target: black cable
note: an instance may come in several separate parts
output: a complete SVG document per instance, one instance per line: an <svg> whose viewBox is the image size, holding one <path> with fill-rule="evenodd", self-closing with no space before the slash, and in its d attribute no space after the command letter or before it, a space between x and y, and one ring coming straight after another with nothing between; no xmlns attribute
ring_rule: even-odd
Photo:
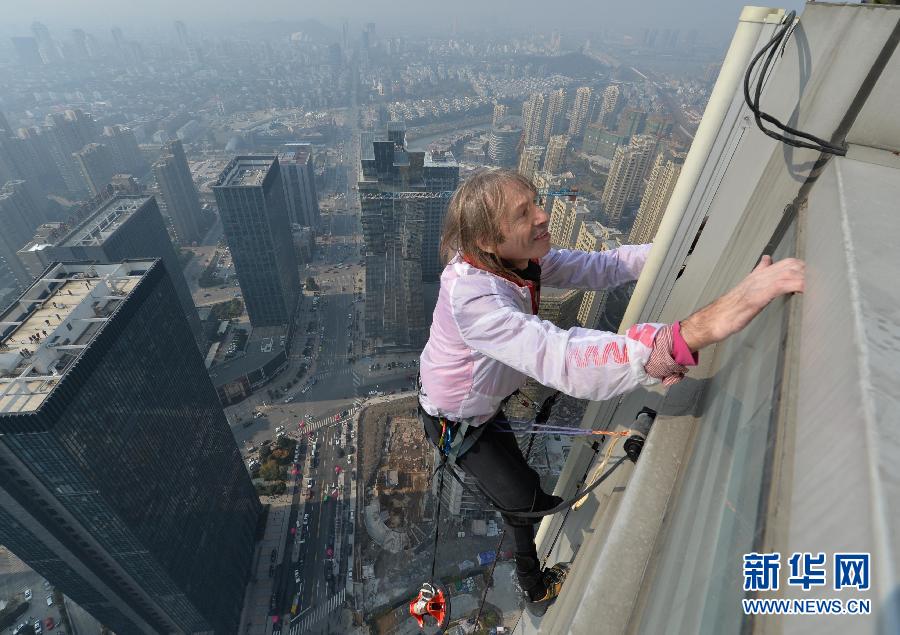
<svg viewBox="0 0 900 635"><path fill-rule="evenodd" d="M591 492L609 477L615 469L619 467L624 461L628 459L627 455L621 457L597 479L594 483L571 498L562 502L556 506L550 509L536 512L514 511L506 510L499 507L489 500L487 502L489 507L504 514L521 518L540 518L555 514L572 505ZM478 494L468 487L453 469L449 469L450 473L467 493L473 496L478 496Z"/></svg>
<svg viewBox="0 0 900 635"><path fill-rule="evenodd" d="M572 510L571 506L565 513L548 550L547 551L542 566L546 564L555 547L567 521L568 517ZM587 479L598 454L599 454L600 444L596 442L592 444L594 455L586 468L581 480L576 488L582 486Z"/></svg>
<svg viewBox="0 0 900 635"><path fill-rule="evenodd" d="M444 477L444 472L442 469L439 478L437 503L435 519L435 535L433 555L430 578L429 583L434 585L434 579L435 575L439 533L439 527L440 515Z"/></svg>
<svg viewBox="0 0 900 635"><path fill-rule="evenodd" d="M558 391L542 403L540 410L535 418L535 422L546 423L550 416L553 406L559 397L561 393ZM506 532L505 525L500 534L492 564L487 579L492 580L499 554ZM486 583L475 619L476 628L478 627L488 591L488 587ZM524 458L527 464L530 457L536 435L531 435Z"/></svg>
<svg viewBox="0 0 900 635"><path fill-rule="evenodd" d="M781 122L771 115L761 110L759 104L764 80L780 45L784 47L796 16L796 11L791 11L785 17L783 25L764 47L753 57L746 71L743 84L745 102L753 113L758 128L769 137L793 147L812 149L824 153L840 156L846 155L847 149L845 142L838 145L806 132L796 129ZM751 97L751 76L758 62L766 54L765 61L757 76L753 99ZM804 141L787 137L766 127L762 121L770 123L786 133L809 141Z"/></svg>

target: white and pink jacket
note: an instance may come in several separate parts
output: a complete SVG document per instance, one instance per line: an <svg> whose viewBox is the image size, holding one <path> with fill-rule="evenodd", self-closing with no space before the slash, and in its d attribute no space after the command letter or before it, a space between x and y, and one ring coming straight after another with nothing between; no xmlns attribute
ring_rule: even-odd
<svg viewBox="0 0 900 635"><path fill-rule="evenodd" d="M525 384L527 376L574 397L601 401L626 392L638 386L677 382L696 361L680 336L678 325L642 324L632 326L625 336L575 326L565 331L535 315L530 289L472 265L457 254L445 267L429 337L420 359L421 382L420 403L427 413L477 425L487 421L498 411L503 400ZM615 250L596 252L552 250L540 261L542 286L602 291L638 279L651 245L626 245Z"/></svg>

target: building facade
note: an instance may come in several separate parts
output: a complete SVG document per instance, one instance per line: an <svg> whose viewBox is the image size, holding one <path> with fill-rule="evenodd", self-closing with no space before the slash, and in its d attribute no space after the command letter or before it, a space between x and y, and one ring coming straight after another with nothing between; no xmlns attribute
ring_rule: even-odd
<svg viewBox="0 0 900 635"><path fill-rule="evenodd" d="M602 126L607 126L612 125L614 116L619 104L620 92L620 87L616 84L611 84L605 88L602 97L599 110L595 118L595 122Z"/></svg>
<svg viewBox="0 0 900 635"><path fill-rule="evenodd" d="M566 153L570 138L566 135L555 135L550 138L547 147L543 167L543 171L553 174L557 174L563 171L566 161Z"/></svg>
<svg viewBox="0 0 900 635"><path fill-rule="evenodd" d="M228 164L213 187L223 225L223 229L230 249L251 323L254 327L291 326L300 295L298 266L293 246L288 213L278 159L272 155L237 156Z"/></svg>
<svg viewBox="0 0 900 635"><path fill-rule="evenodd" d="M658 228L683 166L685 155L681 153L673 153L665 150L658 153L650 172L647 185L627 241L631 245L651 242Z"/></svg>
<svg viewBox="0 0 900 635"><path fill-rule="evenodd" d="M366 254L366 334L382 344L417 347L425 344L429 316L424 315L422 283L438 280L442 266L439 250L440 233L448 200L446 193L456 189L460 168L451 153L408 152L405 145L405 127L401 124L389 124L386 133L365 133L361 136L359 193Z"/></svg>
<svg viewBox="0 0 900 635"><path fill-rule="evenodd" d="M129 173L140 177L147 168L147 163L141 152L133 131L127 127L119 125L105 126L102 137L103 141L109 148L112 154L114 167L116 172Z"/></svg>
<svg viewBox="0 0 900 635"><path fill-rule="evenodd" d="M33 234L35 229L44 219L24 181L16 180L7 182L0 190L0 256L6 263L19 286L24 288L33 277L17 256L17 251L30 240L29 234Z"/></svg>
<svg viewBox="0 0 900 635"><path fill-rule="evenodd" d="M200 241L201 209L198 193L194 183L181 140L171 140L164 145L162 156L153 164L153 169L167 213L174 225L179 242L186 245Z"/></svg>
<svg viewBox="0 0 900 635"><path fill-rule="evenodd" d="M0 448L0 542L104 624L119 633L237 633L241 609L253 559L257 523L261 507L189 329L181 317L175 289L160 261L132 261L118 264L56 264L0 317Z"/></svg>
<svg viewBox="0 0 900 635"><path fill-rule="evenodd" d="M491 164L500 167L511 168L516 166L518 146L523 134L521 126L508 118L493 125L490 131L488 146L488 158Z"/></svg>
<svg viewBox="0 0 900 635"><path fill-rule="evenodd" d="M545 143L549 142L550 138L564 130L564 116L567 97L567 93L565 88L560 88L551 92L547 101L546 118L544 124L543 132L541 136L541 143Z"/></svg>
<svg viewBox="0 0 900 635"><path fill-rule="evenodd" d="M592 89L587 86L583 86L577 89L574 103L570 119L568 133L570 137L578 137L583 135L590 113L592 94Z"/></svg>
<svg viewBox="0 0 900 635"><path fill-rule="evenodd" d="M575 249L583 251L602 251L615 249L622 245L622 234L615 230L604 226L600 222L588 220L582 223L575 244ZM583 328L596 328L608 294L607 290L592 290L585 292L577 313L577 321Z"/></svg>
<svg viewBox="0 0 900 635"><path fill-rule="evenodd" d="M199 349L204 352L205 340L198 315L179 260L168 234L155 197L142 195L114 195L108 198L97 200L95 209L87 213L83 220L73 228L64 226L51 235L35 236L27 247L19 252L20 257L33 276L37 276L53 262L69 262L76 261L110 263L142 258L159 258L171 279L184 315Z"/></svg>
<svg viewBox="0 0 900 635"><path fill-rule="evenodd" d="M626 210L638 202L644 177L655 154L657 139L651 136L637 136L632 139L628 146L618 146L602 195L603 210L611 227L618 227Z"/></svg>
<svg viewBox="0 0 900 635"><path fill-rule="evenodd" d="M540 145L531 145L524 148L520 157L517 171L527 179L531 179L541 170L543 162L545 147Z"/></svg>
<svg viewBox="0 0 900 635"><path fill-rule="evenodd" d="M285 198L291 223L316 228L320 225L320 214L315 179L311 146L307 144L300 144L291 147L291 151L279 154L279 161L285 193Z"/></svg>
<svg viewBox="0 0 900 635"><path fill-rule="evenodd" d="M573 201L566 197L557 197L554 202L550 216L550 224L549 229L551 236L551 241L554 246L566 249L574 248L583 222L590 220L592 214L589 208L581 201Z"/></svg>
<svg viewBox="0 0 900 635"><path fill-rule="evenodd" d="M105 144L91 143L86 145L79 151L72 154L84 182L85 188L92 196L96 196L106 186L117 171L113 163L113 155Z"/></svg>
<svg viewBox="0 0 900 635"><path fill-rule="evenodd" d="M524 145L538 145L542 143L547 105L547 99L545 95L541 93L534 93L523 103L522 112L524 139Z"/></svg>

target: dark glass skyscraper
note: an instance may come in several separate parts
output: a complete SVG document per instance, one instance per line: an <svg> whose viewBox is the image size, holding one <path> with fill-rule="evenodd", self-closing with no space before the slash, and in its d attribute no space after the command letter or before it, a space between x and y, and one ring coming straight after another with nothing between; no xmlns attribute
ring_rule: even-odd
<svg viewBox="0 0 900 635"><path fill-rule="evenodd" d="M178 239L182 243L188 245L203 238L200 234L200 223L201 208L199 198L180 139L167 142L161 156L153 168L166 208L168 216L172 219Z"/></svg>
<svg viewBox="0 0 900 635"><path fill-rule="evenodd" d="M180 309L174 286L158 259L111 264L54 264L0 318L0 542L117 633L237 633L245 587L249 578L260 506L215 392Z"/></svg>
<svg viewBox="0 0 900 635"><path fill-rule="evenodd" d="M291 151L279 154L279 161L285 192L285 199L291 222L308 227L318 227L320 220L320 213L315 182L315 175L313 167L311 147L307 144L290 144Z"/></svg>
<svg viewBox="0 0 900 635"><path fill-rule="evenodd" d="M251 322L254 327L290 325L299 297L299 272L293 245L279 162L275 156L237 156L227 166L213 187L226 236Z"/></svg>
<svg viewBox="0 0 900 635"><path fill-rule="evenodd" d="M205 355L205 338L191 294L183 275L181 266L154 197L141 195L116 195L106 200L101 199L94 210L80 223L68 232L63 232L48 241L46 237L32 242L19 252L20 258L36 277L53 261L87 261L108 263L137 258L160 258L172 281L181 306L198 346Z"/></svg>

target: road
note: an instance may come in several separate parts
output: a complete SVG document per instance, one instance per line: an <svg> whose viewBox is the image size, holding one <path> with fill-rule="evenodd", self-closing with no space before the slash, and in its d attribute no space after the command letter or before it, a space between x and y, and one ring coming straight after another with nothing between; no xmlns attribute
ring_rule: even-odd
<svg viewBox="0 0 900 635"><path fill-rule="evenodd" d="M301 270L301 279L315 278L319 299L313 303L313 290L307 287L301 307L288 367L282 375L244 401L226 409L236 440L248 457L248 448L273 437L275 428L283 425L291 436L300 436L298 422L331 419L335 413L349 410L367 382L354 377L354 363L362 354L362 275L358 213L352 201L352 184L348 181L341 192L328 194L319 234L320 239L315 261ZM306 443L306 451L295 465L300 473L290 485L293 489L285 528L289 531L283 553L279 553L273 571L276 612L281 616L280 627L269 624L267 632L279 633L289 629L290 634L321 632L343 604L341 592L345 587L347 542L343 532L349 524L349 507L342 503L353 468L340 444L340 424L320 428ZM325 551L339 543L343 545L336 557L341 568L337 577L332 575L333 561ZM299 616L292 625L287 626L294 597L300 593ZM286 384L295 377L302 364L308 371L290 388ZM352 164L358 160L356 152L343 152L343 162ZM318 442L318 459L315 465L312 459L312 441ZM306 485L308 477L315 481L309 499ZM300 572L300 583L295 583L295 571ZM355 180L355 169L350 171L350 181ZM336 465L342 466L342 474L335 473ZM264 417L254 418L254 413L264 413ZM343 443L353 444L345 435ZM302 520L308 514L306 529Z"/></svg>
<svg viewBox="0 0 900 635"><path fill-rule="evenodd" d="M41 620L42 625L48 617L53 619L54 624L60 624L60 613L58 604L47 605L46 599L52 595L53 587L37 573L13 556L4 554L4 563L0 571L0 600L8 600L18 594L23 594L27 589L31 595L31 599L28 603L28 610L13 625L2 630L3 635L11 634L18 624L26 622L32 624L37 620Z"/></svg>

